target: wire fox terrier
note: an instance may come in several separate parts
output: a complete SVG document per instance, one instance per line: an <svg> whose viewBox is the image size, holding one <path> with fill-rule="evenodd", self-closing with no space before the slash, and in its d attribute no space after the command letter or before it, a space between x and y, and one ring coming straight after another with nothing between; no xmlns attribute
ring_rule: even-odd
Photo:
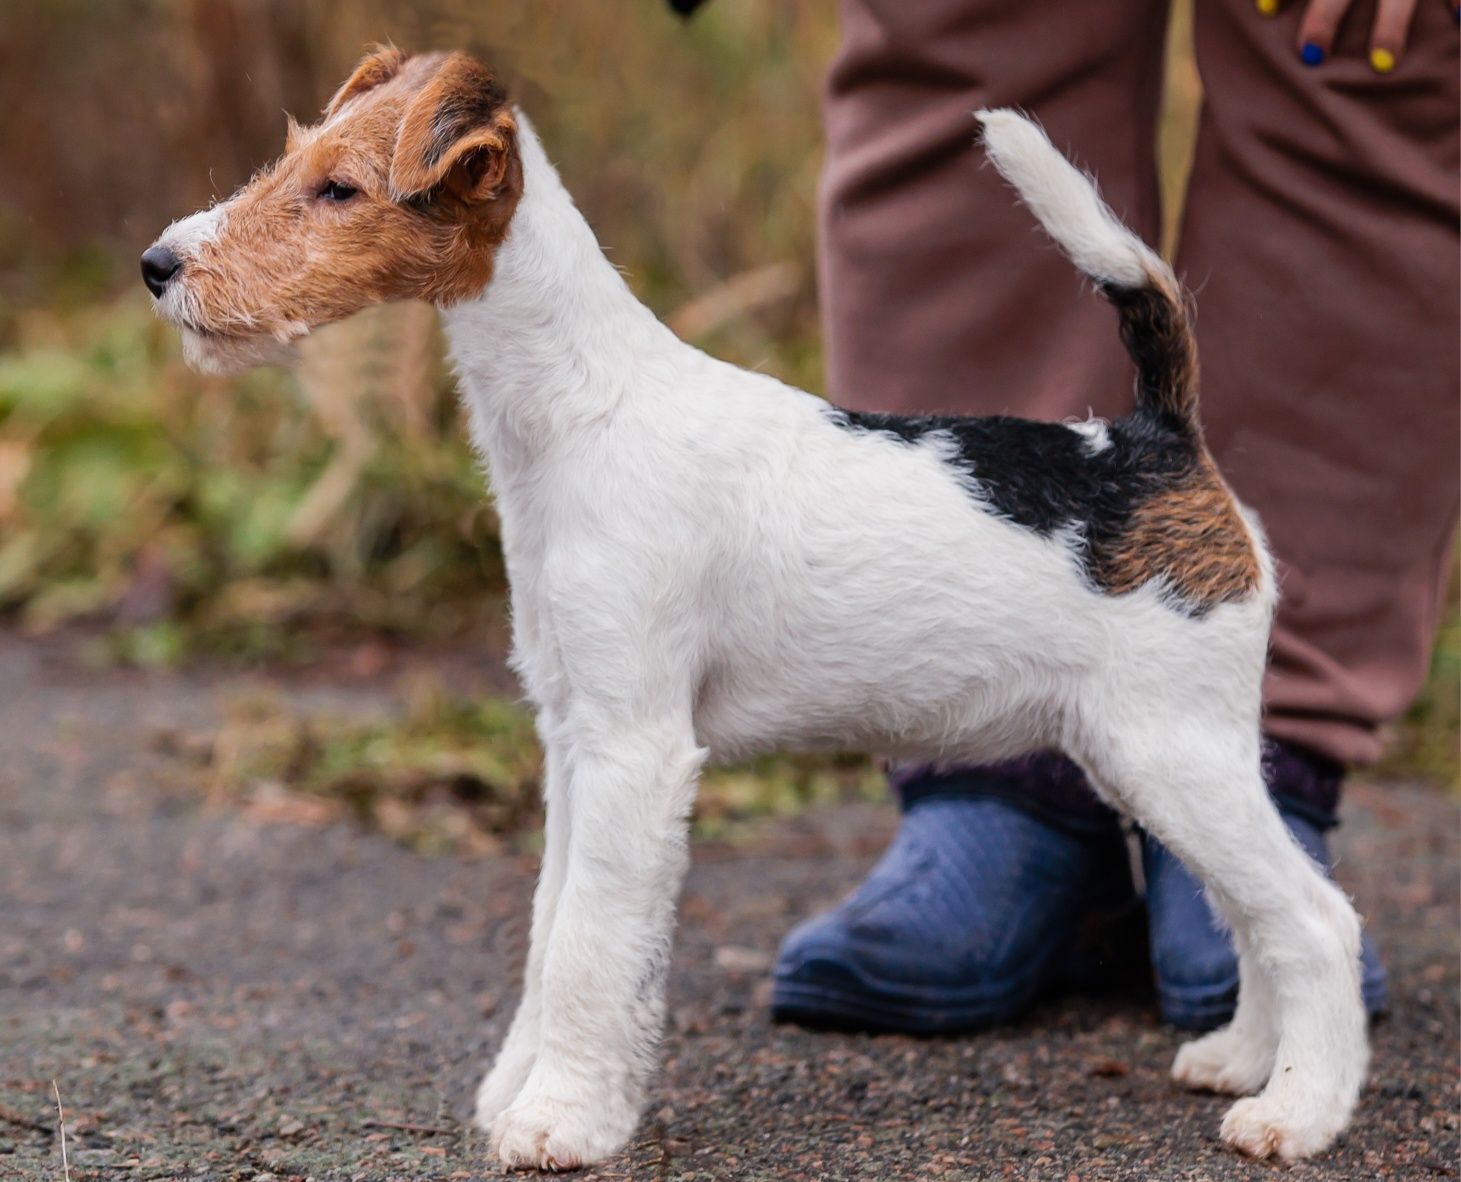
<svg viewBox="0 0 1461 1182"><path fill-rule="evenodd" d="M221 373L286 358L297 337L379 301L422 298L441 308L474 439L491 474L510 579L516 669L534 705L545 757L546 837L521 1003L475 1108L507 1165L563 1170L618 1151L635 1130L656 1059L677 893L688 863L687 828L701 765L781 748L870 750L901 758L991 761L1050 746L1069 753L1103 795L1181 856L1203 880L1240 950L1242 993L1231 1025L1181 1048L1171 1072L1183 1084L1242 1095L1222 1120L1222 1139L1258 1157L1298 1158L1327 1148L1348 1124L1367 1070L1367 1033L1358 980L1359 921L1349 903L1288 837L1260 775L1260 686L1276 592L1273 566L1257 521L1234 500L1205 448L1197 416L1196 355L1183 293L1168 265L1125 228L1037 126L1012 111L980 112L984 150L1050 234L1114 305L1138 375L1132 413L1113 422L1045 423L1006 418L905 418L845 412L763 374L742 371L685 345L635 299L565 190L539 139L487 70L462 53L410 56L388 48L364 60L309 129L290 123L285 155L230 199L170 226L142 258L144 278L194 366Z"/></svg>

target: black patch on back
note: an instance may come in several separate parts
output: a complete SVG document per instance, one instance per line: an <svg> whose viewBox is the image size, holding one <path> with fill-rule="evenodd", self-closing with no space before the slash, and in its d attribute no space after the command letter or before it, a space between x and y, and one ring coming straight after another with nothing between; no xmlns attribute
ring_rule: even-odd
<svg viewBox="0 0 1461 1182"><path fill-rule="evenodd" d="M1152 496L1171 489L1192 473L1198 461L1200 446L1187 431L1158 414L1142 412L1107 423L1108 445L1095 452L1088 438L1066 425L1004 416L974 417L929 416L907 417L828 408L829 419L846 430L881 433L914 445L933 435L945 436L957 450L950 461L981 503L1011 521L1044 537L1073 526L1081 530L1080 556L1087 577L1098 584L1105 553L1122 536L1134 510Z"/></svg>

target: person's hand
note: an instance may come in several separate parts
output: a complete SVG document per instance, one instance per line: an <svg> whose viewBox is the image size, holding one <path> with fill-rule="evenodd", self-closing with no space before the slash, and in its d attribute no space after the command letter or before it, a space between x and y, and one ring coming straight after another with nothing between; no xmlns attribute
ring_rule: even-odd
<svg viewBox="0 0 1461 1182"><path fill-rule="evenodd" d="M1388 73L1396 67L1405 48L1413 15L1420 0L1378 0L1369 42L1368 59L1372 69L1379 73ZM1341 22L1352 5L1354 0L1308 0L1299 25L1297 47L1303 61L1312 67L1321 64L1330 53ZM1258 11L1266 16L1278 15L1284 0L1256 0ZM1454 13L1456 9L1453 0L1445 0Z"/></svg>

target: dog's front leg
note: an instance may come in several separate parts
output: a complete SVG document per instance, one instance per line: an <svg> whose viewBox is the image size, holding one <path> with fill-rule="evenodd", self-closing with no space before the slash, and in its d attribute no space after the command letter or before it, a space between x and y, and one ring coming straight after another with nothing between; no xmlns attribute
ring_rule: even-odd
<svg viewBox="0 0 1461 1182"><path fill-rule="evenodd" d="M529 951L524 972L522 996L508 1032L491 1070L483 1079L476 1095L476 1124L490 1130L497 1116L508 1107L524 1085L536 1060L541 1024L541 977L552 926L567 869L570 821L567 794L567 755L562 743L554 741L551 720L540 714L538 730L544 749L544 850L533 902Z"/></svg>
<svg viewBox="0 0 1461 1182"><path fill-rule="evenodd" d="M538 1054L522 1090L493 1123L493 1146L508 1166L565 1169L597 1160L623 1147L637 1125L660 1034L675 902L688 861L688 818L703 754L685 728L665 728L618 733L609 739L575 741L566 794L571 806L567 866L541 967Z"/></svg>

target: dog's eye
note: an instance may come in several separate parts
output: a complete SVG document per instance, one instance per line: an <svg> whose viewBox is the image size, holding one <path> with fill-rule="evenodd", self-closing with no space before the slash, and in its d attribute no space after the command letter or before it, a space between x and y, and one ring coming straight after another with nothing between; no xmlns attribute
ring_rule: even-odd
<svg viewBox="0 0 1461 1182"><path fill-rule="evenodd" d="M328 201L339 202L348 201L359 193L359 189L347 183L331 179L326 181L319 194L321 198Z"/></svg>

